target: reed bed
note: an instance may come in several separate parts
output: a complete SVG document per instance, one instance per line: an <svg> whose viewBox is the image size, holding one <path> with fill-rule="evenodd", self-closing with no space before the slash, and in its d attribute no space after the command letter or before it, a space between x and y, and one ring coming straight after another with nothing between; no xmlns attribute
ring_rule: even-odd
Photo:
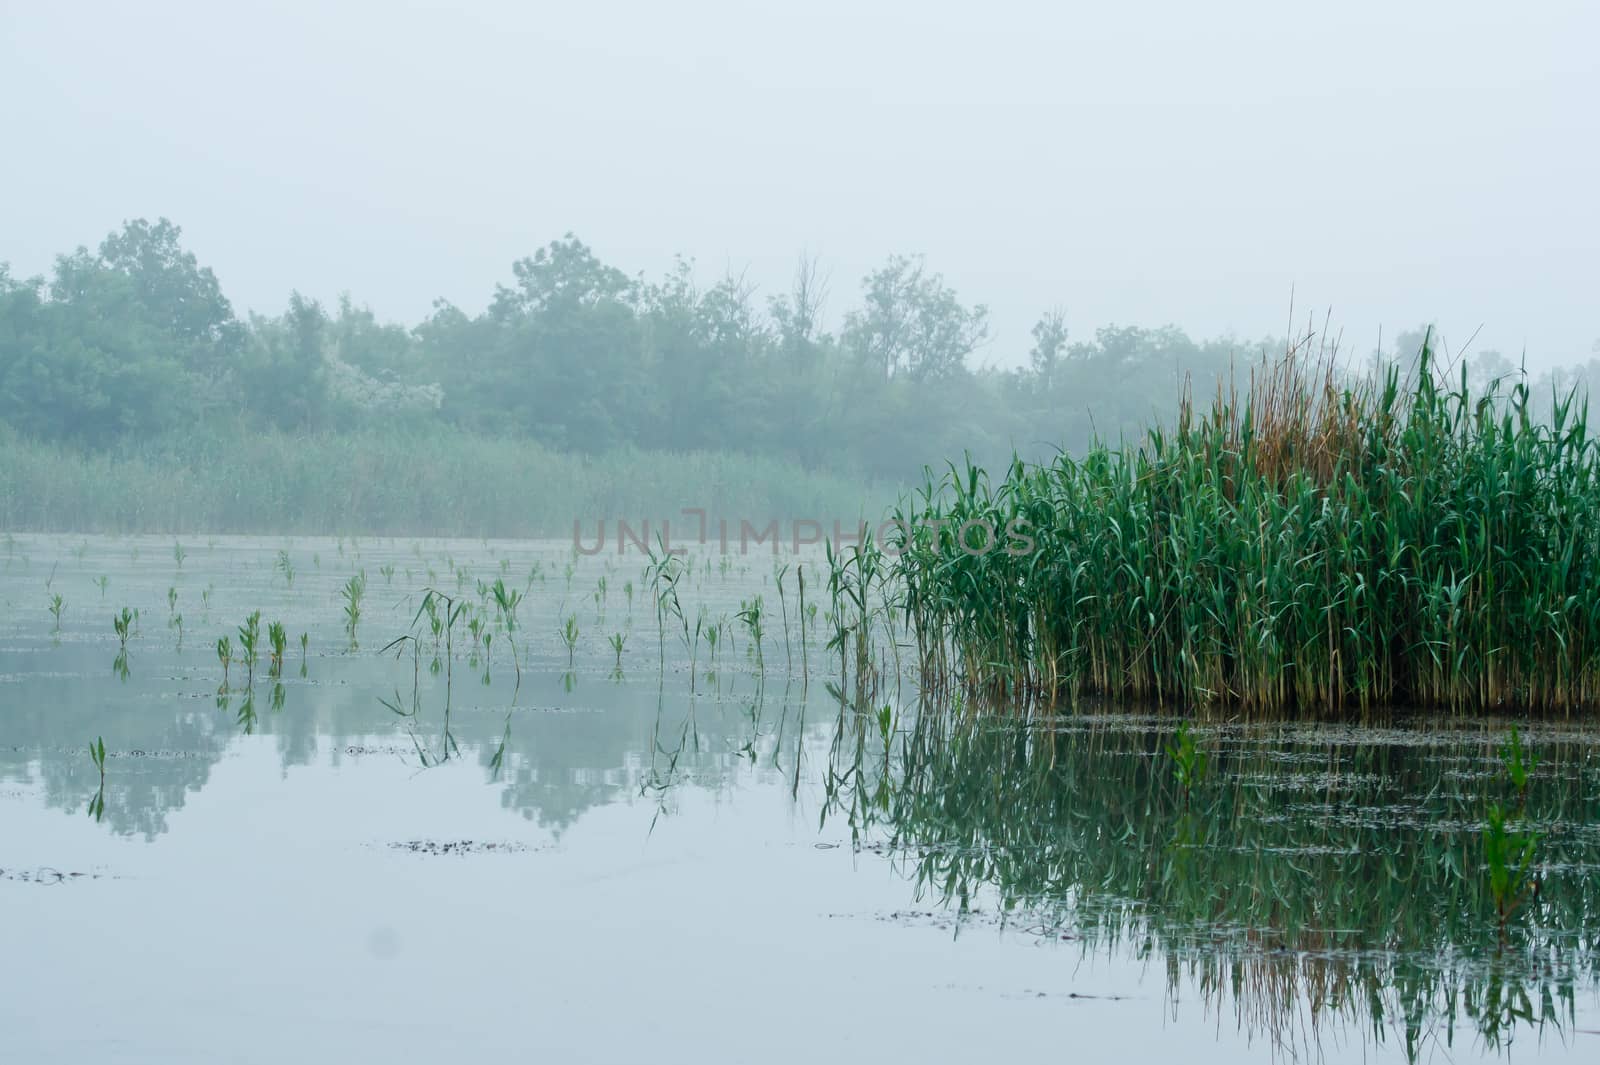
<svg viewBox="0 0 1600 1065"><path fill-rule="evenodd" d="M592 546L602 522L611 532L605 549L614 555L616 522L650 522L650 539L668 519L679 543L695 537L700 519L681 513L686 506L759 526L775 518L852 522L863 512L878 513L898 488L865 486L858 477L822 472L774 459L733 453L645 451L625 448L593 455L556 451L530 440L488 437L460 431L412 431L402 427L304 435L276 432L234 434L205 426L109 452L86 452L22 438L0 426L0 529L13 532L202 533L528 537L574 537L574 521L581 521L583 542Z"/></svg>
<svg viewBox="0 0 1600 1065"><path fill-rule="evenodd" d="M1174 426L1149 430L1144 439L1034 466L1015 462L997 483L972 465L928 482L895 513L902 533L892 576L929 686L961 686L1013 705L1100 693L1166 706L1217 706L1250 712L1339 714L1402 705L1469 713L1495 708L1568 713L1595 707L1600 695L1600 463L1585 404L1573 395L1555 396L1547 416L1534 417L1525 383L1473 392L1466 373L1441 373L1426 346L1408 374L1394 368L1353 381L1338 372L1332 359L1301 344L1252 372L1244 390L1228 385L1201 411L1186 396ZM1032 551L963 551L955 539L969 522L1000 529L1026 522Z"/></svg>

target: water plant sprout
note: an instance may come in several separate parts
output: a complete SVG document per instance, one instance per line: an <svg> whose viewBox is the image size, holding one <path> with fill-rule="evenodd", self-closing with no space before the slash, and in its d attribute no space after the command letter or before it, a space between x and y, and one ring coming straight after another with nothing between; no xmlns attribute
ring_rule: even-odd
<svg viewBox="0 0 1600 1065"><path fill-rule="evenodd" d="M119 640L119 652L126 654L127 644L134 618L133 612L125 605L119 614L113 616L113 625L115 633Z"/></svg>
<svg viewBox="0 0 1600 1065"><path fill-rule="evenodd" d="M579 636L579 629L576 614L570 614L564 620L559 632L560 637L568 652L568 669L572 668L575 649Z"/></svg>
<svg viewBox="0 0 1600 1065"><path fill-rule="evenodd" d="M238 627L239 644L244 663L247 669L247 679L246 692L253 692L254 669L258 659L258 647L260 631L260 610L248 614L244 624Z"/></svg>
<svg viewBox="0 0 1600 1065"><path fill-rule="evenodd" d="M103 819L105 811L105 772L106 750L102 736L97 738L97 740L89 745L89 754L99 776L99 787L89 803L87 814L98 822Z"/></svg>
<svg viewBox="0 0 1600 1065"><path fill-rule="evenodd" d="M345 629L349 638L349 649L354 650L358 649L357 630L362 610L361 606L366 587L365 572L359 572L347 580L340 590L344 600Z"/></svg>
<svg viewBox="0 0 1600 1065"><path fill-rule="evenodd" d="M520 689L521 678L519 656L514 637L518 626L517 609L524 596L524 592L508 588L502 579L497 578L491 588L500 622L503 627L512 656L516 681L513 698Z"/></svg>
<svg viewBox="0 0 1600 1065"><path fill-rule="evenodd" d="M231 638L223 635L216 643L216 654L224 672L222 684L219 690L219 694L226 694L229 689L229 669L233 656L233 650Z"/></svg>
<svg viewBox="0 0 1600 1065"><path fill-rule="evenodd" d="M269 664L269 674L275 678L281 676L287 640L286 630L280 621L273 621L268 628L268 635L270 651Z"/></svg>

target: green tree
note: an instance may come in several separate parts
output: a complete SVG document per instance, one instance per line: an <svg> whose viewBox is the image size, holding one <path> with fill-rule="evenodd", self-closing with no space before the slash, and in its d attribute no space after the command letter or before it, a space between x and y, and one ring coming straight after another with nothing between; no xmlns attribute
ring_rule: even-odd
<svg viewBox="0 0 1600 1065"><path fill-rule="evenodd" d="M862 361L879 369L885 380L903 373L915 380L946 378L966 372L966 359L988 337L987 308L980 304L969 309L962 305L940 274L929 273L920 257L893 256L884 266L863 279L864 306L846 315L843 341Z"/></svg>
<svg viewBox="0 0 1600 1065"><path fill-rule="evenodd" d="M1067 349L1068 333L1064 311L1057 309L1045 313L1030 331L1034 342L1029 352L1030 366L1040 390L1047 393L1051 391Z"/></svg>
<svg viewBox="0 0 1600 1065"><path fill-rule="evenodd" d="M251 321L250 341L234 375L236 395L241 406L262 421L282 429L309 431L326 427L331 422L331 405L327 383L327 351L331 329L329 321L320 303L293 292L286 313L274 318L255 316Z"/></svg>

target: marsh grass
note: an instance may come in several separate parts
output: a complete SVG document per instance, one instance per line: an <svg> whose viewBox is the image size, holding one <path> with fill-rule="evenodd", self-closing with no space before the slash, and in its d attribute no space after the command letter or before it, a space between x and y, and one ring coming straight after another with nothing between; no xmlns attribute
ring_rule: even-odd
<svg viewBox="0 0 1600 1065"><path fill-rule="evenodd" d="M590 522L627 513L671 518L689 501L704 500L706 484L721 484L722 518L761 515L819 518L858 513L865 500L880 507L894 498L895 486L864 486L860 477L814 471L797 464L743 454L622 450L600 455L567 453L526 441L449 431L433 432L369 429L312 434L265 431L252 435L252 490L238 496L214 491L213 465L236 446L228 433L209 425L103 452L87 452L0 432L0 527L8 530L191 534L196 530L219 533L431 535L509 538L571 535L575 516ZM527 491L506 491L511 484L528 486Z"/></svg>
<svg viewBox="0 0 1600 1065"><path fill-rule="evenodd" d="M953 685L997 703L1070 700L1097 693L1168 707L1217 706L1262 713L1366 713L1397 704L1471 713L1499 708L1570 714L1600 700L1600 450L1588 430L1586 407L1573 396L1555 396L1548 421L1534 420L1525 384L1476 391L1439 370L1425 345L1411 374L1344 379L1329 352L1306 339L1251 373L1246 391L1220 390L1206 413L1186 398L1175 425L1150 430L1141 441L1039 466L1014 463L997 484L973 465L927 482L896 514L911 534L895 547L893 592L915 637L927 686ZM1019 520L1028 532L1015 551L963 552L954 538L973 521L1003 531Z"/></svg>

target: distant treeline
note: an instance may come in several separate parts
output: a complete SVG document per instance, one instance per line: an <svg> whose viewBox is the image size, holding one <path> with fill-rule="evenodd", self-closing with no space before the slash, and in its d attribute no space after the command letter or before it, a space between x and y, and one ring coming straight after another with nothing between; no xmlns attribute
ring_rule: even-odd
<svg viewBox="0 0 1600 1065"><path fill-rule="evenodd" d="M1113 439L1169 417L1186 378L1200 394L1274 342L1225 339L1197 343L1177 328L1100 328L1091 339L1073 339L1064 312L1045 313L1034 328L1023 369L996 370L973 365L990 338L986 308L964 301L918 258L894 257L864 279L834 332L822 326L828 286L813 263L802 261L789 291L761 298L738 277L701 287L687 262L653 282L606 264L570 234L512 265L512 283L497 288L486 310L474 315L442 301L415 327L386 323L346 297L331 309L296 293L278 316L237 316L215 275L182 247L177 225L131 221L99 246L59 256L49 278L17 279L0 264L0 422L25 440L86 452L128 455L193 434L210 439L267 431L326 435L360 431L464 432L487 448L500 440L535 443L557 452L600 455L627 449L649 452L738 452L885 482L914 477L921 467L963 456L1000 466L1014 449L1029 459L1085 449L1095 435ZM247 444L226 459L237 470L250 462ZM1414 350L1419 335L1397 338L1396 351ZM1511 368L1492 355L1479 366Z"/></svg>

